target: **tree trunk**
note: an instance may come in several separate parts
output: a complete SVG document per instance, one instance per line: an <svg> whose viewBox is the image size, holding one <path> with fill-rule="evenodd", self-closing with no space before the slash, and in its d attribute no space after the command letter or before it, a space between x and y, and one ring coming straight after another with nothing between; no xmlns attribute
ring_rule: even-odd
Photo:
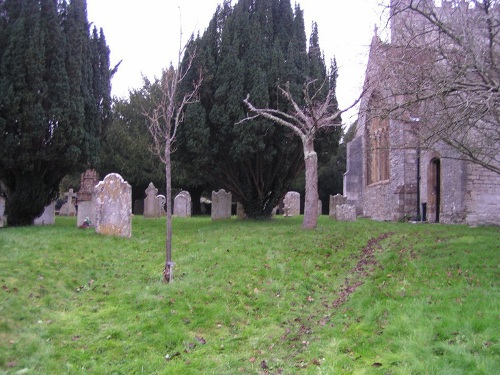
<svg viewBox="0 0 500 375"><path fill-rule="evenodd" d="M306 137L303 144L304 148L305 172L305 197L304 212L303 229L313 229L317 227L318 209L318 202L319 198L318 189L318 165L317 154L314 149L314 137Z"/></svg>
<svg viewBox="0 0 500 375"><path fill-rule="evenodd" d="M172 214L171 189L171 162L170 153L171 140L169 136L167 136L164 155L165 164L166 180L166 259L164 271L164 282L170 283L173 279L172 270Z"/></svg>

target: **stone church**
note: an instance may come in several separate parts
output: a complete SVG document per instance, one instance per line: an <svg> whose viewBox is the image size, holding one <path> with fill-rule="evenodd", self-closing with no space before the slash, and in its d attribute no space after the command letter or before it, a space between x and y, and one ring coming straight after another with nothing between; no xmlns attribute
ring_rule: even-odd
<svg viewBox="0 0 500 375"><path fill-rule="evenodd" d="M399 47L405 43L408 27L423 30L425 20L404 12L394 12L393 7L409 4L412 0L391 0L391 16L390 20L391 34L389 43L383 43L377 35L377 30L371 44L365 79L365 92L361 100L355 136L347 146L347 170L344 176L344 193L349 203L355 205L358 215L386 221L412 220L445 223L461 223L471 225L500 225L500 174L464 159L457 149L438 139L430 145L423 145L419 131L419 122L425 115L417 105L414 111L407 111L402 115L396 116L391 113L383 115L376 109L384 106L379 104L387 97L387 88L391 86L384 82L379 69L398 60L389 57L407 58L408 52ZM465 0L442 0L439 7L429 0L436 14L446 14L452 17L457 8L470 6ZM496 143L497 158L500 154L500 144ZM495 127L497 134L500 124L496 123Z"/></svg>

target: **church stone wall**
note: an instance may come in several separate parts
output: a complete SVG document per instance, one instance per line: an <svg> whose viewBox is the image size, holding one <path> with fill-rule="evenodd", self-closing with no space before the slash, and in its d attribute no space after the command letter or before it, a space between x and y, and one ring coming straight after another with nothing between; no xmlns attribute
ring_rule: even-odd
<svg viewBox="0 0 500 375"><path fill-rule="evenodd" d="M373 172L379 164L373 163L373 153L368 157L368 144L373 141L371 123L369 115L373 106L375 117L377 107L370 103L373 98L391 97L384 91L391 87L389 82L378 83L380 70L392 55L398 53L397 45L406 38L403 28L410 25L418 32L423 26L413 19L411 13L401 12L391 19L392 37L391 44L383 44L376 34L371 45L365 80L365 95L361 99L355 139L347 145L347 171L344 176L344 193L349 203L355 205L359 214L379 220L419 219L423 213L422 204L426 204L426 218L428 222L455 223L465 223L471 225L500 225L500 175L475 164L460 160L461 155L442 142L432 145L432 151L419 144L417 133L419 125L418 108L403 121L390 120L389 125L389 179L380 181L381 176L377 179L373 179ZM443 0L443 6L436 11L454 13L451 3ZM407 5L410 0L391 0L391 8ZM370 179L376 183L368 185L368 165L372 166ZM462 1L460 6L465 6L468 2ZM374 101L376 105L384 102Z"/></svg>
<svg viewBox="0 0 500 375"><path fill-rule="evenodd" d="M490 224L495 225L500 225L500 175L484 168L478 165L468 163L467 168L469 177L467 181L466 194L466 207L467 217L466 222L470 225Z"/></svg>
<svg viewBox="0 0 500 375"><path fill-rule="evenodd" d="M389 172L391 178L387 181L383 181L370 185L366 185L366 165L364 165L363 176L362 203L363 211L363 215L379 220L397 221L416 216L417 194L417 153L415 148L408 147L408 142L412 142L414 137L412 134L411 124L391 120L389 129L390 133ZM366 148L365 150L365 161L366 159Z"/></svg>
<svg viewBox="0 0 500 375"><path fill-rule="evenodd" d="M440 223L464 223L466 216L465 207L466 177L465 162L460 160L443 158L441 161L441 206Z"/></svg>

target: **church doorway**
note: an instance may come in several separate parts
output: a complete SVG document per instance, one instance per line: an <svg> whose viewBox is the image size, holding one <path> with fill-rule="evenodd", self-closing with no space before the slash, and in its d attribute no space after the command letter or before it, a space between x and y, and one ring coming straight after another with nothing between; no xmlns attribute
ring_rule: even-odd
<svg viewBox="0 0 500 375"><path fill-rule="evenodd" d="M441 162L439 158L435 158L431 160L428 170L428 206L427 206L429 221L433 221L437 223L440 221L441 195Z"/></svg>

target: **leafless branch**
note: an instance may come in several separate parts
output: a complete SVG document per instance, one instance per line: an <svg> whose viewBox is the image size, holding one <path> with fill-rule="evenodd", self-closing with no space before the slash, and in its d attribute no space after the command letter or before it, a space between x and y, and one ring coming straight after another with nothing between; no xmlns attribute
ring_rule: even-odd
<svg viewBox="0 0 500 375"><path fill-rule="evenodd" d="M443 1L441 8L435 8L432 1L405 0L392 3L393 7L391 14L392 20L400 29L389 45L381 43L372 51L371 83L375 83L377 92L383 98L379 102L380 108L370 108L370 116L384 116L406 121L412 116L419 116L421 141L428 147L443 142L458 152L462 158L496 172L500 167L500 70L497 63L500 57L500 9L497 1L485 0L473 0L469 1L455 0Z"/></svg>

